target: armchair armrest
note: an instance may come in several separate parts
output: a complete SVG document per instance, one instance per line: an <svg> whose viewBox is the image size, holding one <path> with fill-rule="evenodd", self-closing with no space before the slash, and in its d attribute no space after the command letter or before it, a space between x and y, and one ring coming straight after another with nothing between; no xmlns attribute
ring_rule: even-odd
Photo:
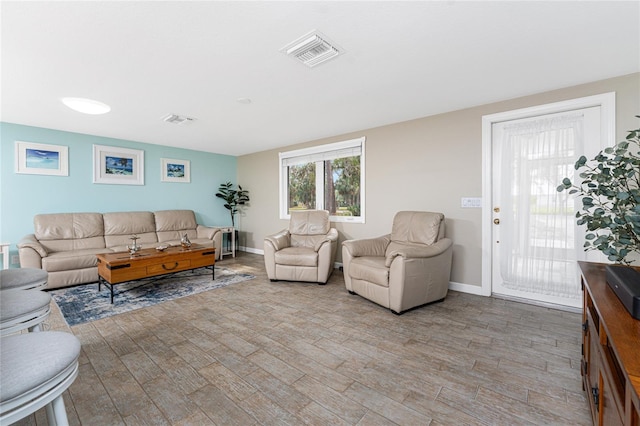
<svg viewBox="0 0 640 426"><path fill-rule="evenodd" d="M290 246L290 235L288 230L285 229L277 233L265 237L265 241L271 242L276 252L277 251Z"/></svg>
<svg viewBox="0 0 640 426"><path fill-rule="evenodd" d="M401 256L406 259L417 258L428 258L435 257L445 252L452 244L452 240L448 238L444 238L431 245L408 245L402 246L388 253L385 260L385 264L388 268L397 256Z"/></svg>
<svg viewBox="0 0 640 426"><path fill-rule="evenodd" d="M353 240L347 240L342 243L344 249L346 249L352 257L369 256L377 256L384 257L387 247L391 241L390 234L376 238Z"/></svg>
<svg viewBox="0 0 640 426"><path fill-rule="evenodd" d="M317 241L313 249L317 252L321 247L324 243L332 243L337 242L338 238L338 231L334 228L330 228L329 232L326 235L324 239Z"/></svg>
<svg viewBox="0 0 640 426"><path fill-rule="evenodd" d="M20 240L20 241L17 245L18 249L27 249L29 248L37 252L40 257L48 257L48 252L36 238L34 234L29 234Z"/></svg>

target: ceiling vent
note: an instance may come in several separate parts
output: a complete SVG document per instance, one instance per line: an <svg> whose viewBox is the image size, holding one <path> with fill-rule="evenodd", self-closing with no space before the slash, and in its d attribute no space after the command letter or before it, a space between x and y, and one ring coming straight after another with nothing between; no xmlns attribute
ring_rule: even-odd
<svg viewBox="0 0 640 426"><path fill-rule="evenodd" d="M313 67L334 58L343 53L342 49L331 42L323 35L316 31L312 31L289 44L281 49L281 51L298 60L309 67Z"/></svg>
<svg viewBox="0 0 640 426"><path fill-rule="evenodd" d="M195 119L195 118L188 117L175 114L170 114L164 117L163 116L163 121L174 124L188 124L196 120Z"/></svg>

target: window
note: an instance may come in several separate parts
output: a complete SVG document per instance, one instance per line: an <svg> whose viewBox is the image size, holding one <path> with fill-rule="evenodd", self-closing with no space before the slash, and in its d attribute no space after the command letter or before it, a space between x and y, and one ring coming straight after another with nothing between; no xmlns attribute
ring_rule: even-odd
<svg viewBox="0 0 640 426"><path fill-rule="evenodd" d="M280 218L285 219L290 218L290 211L316 209L329 210L332 221L364 223L364 153L365 137L351 140L309 148L280 153Z"/></svg>

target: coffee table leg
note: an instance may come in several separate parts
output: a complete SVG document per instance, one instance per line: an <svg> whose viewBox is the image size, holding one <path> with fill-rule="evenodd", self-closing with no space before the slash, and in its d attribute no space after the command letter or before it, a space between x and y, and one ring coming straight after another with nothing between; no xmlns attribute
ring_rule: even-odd
<svg viewBox="0 0 640 426"><path fill-rule="evenodd" d="M215 265L212 265L212 280L215 280Z"/></svg>

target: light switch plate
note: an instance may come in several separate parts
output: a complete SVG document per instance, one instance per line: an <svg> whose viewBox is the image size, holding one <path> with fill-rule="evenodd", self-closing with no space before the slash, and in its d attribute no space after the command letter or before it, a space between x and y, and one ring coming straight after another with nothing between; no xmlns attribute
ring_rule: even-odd
<svg viewBox="0 0 640 426"><path fill-rule="evenodd" d="M464 208L481 208L482 206L482 198L478 197L462 197L461 200L461 207Z"/></svg>

